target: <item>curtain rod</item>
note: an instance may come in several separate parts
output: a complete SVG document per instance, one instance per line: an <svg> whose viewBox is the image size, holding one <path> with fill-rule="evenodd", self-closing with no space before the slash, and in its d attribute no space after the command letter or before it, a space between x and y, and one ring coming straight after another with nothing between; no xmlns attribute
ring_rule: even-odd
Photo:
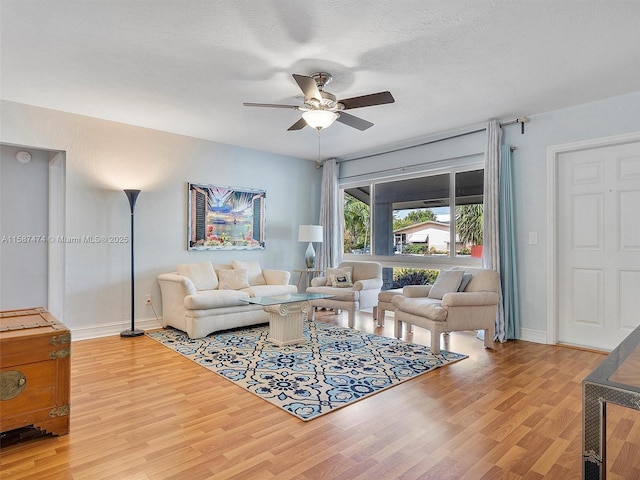
<svg viewBox="0 0 640 480"><path fill-rule="evenodd" d="M461 137L481 132L486 130L486 127L482 127L471 131L452 135L418 144L399 148L387 151L339 161L336 163L340 163L363 159L410 149L444 141ZM529 118L525 116L500 123L500 127L521 123L521 133L524 134L524 123L528 123Z"/></svg>

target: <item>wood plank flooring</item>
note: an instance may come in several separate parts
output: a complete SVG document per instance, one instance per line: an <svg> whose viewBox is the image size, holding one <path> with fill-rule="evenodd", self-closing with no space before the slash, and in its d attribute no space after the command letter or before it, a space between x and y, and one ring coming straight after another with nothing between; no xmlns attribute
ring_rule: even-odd
<svg viewBox="0 0 640 480"><path fill-rule="evenodd" d="M65 436L38 438L4 448L0 454L0 479L76 480L255 479L401 479L472 480L505 479L577 479L581 477L581 380L606 357L595 352L516 341L498 344L496 350L486 350L472 332L457 332L450 335L448 349L471 356L309 422L301 421L148 338L123 339L118 336L72 342L72 380L71 433ZM640 415L637 411L615 406L608 409L608 479L640 479ZM428 346L430 333L417 328L404 339ZM319 313L316 319L346 326L346 314ZM374 333L371 314L359 313L356 328ZM374 332L392 337L392 323L388 317L386 326Z"/></svg>

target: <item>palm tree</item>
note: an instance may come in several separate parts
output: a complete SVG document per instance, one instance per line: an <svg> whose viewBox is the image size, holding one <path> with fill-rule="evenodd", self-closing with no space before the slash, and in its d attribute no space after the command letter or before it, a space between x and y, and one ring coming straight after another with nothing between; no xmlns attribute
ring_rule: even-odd
<svg viewBox="0 0 640 480"><path fill-rule="evenodd" d="M369 205L361 201L350 195L345 194L344 199L345 239L349 238L354 246L361 244L365 247L368 245L370 219L370 212ZM349 251L346 247L344 251Z"/></svg>
<svg viewBox="0 0 640 480"><path fill-rule="evenodd" d="M428 209L417 209L409 212L405 217L401 219L396 217L396 212L394 212L393 223L393 230L397 230L405 227L419 223L430 221L434 221L437 219L436 215L432 210Z"/></svg>
<svg viewBox="0 0 640 480"><path fill-rule="evenodd" d="M461 241L473 245L483 245L483 204L470 204L468 205L461 205L456 207L456 231Z"/></svg>

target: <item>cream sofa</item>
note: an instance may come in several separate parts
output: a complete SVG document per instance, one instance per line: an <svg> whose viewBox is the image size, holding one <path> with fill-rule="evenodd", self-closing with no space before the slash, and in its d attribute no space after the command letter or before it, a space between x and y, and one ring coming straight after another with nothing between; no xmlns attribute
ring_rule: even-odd
<svg viewBox="0 0 640 480"><path fill-rule="evenodd" d="M395 310L395 318L394 333L397 338L401 338L402 322L431 330L431 351L438 354L440 350L440 334L453 331L484 330L484 345L488 348L494 348L495 321L499 300L500 283L498 271L486 269L463 269L455 268L441 271L434 285L404 286L402 295L397 295L392 298L392 303Z"/></svg>
<svg viewBox="0 0 640 480"><path fill-rule="evenodd" d="M163 313L162 318L162 325L176 328L185 332L191 338L200 338L216 331L268 322L268 315L261 306L246 303L241 300L252 297L278 295L297 292L296 285L289 285L291 273L283 270L261 269L259 262L243 262L234 260L231 264L216 264L205 262L178 265L176 272L161 274L157 277L161 289Z"/></svg>

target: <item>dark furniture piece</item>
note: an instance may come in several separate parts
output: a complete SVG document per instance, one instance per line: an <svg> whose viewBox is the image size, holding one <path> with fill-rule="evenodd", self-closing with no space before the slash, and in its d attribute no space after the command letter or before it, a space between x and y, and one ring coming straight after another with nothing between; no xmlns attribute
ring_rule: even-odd
<svg viewBox="0 0 640 480"><path fill-rule="evenodd" d="M601 364L583 380L583 480L598 480L606 478L606 410L607 402L635 409L640 411L640 327L637 327L617 348L613 350Z"/></svg>

